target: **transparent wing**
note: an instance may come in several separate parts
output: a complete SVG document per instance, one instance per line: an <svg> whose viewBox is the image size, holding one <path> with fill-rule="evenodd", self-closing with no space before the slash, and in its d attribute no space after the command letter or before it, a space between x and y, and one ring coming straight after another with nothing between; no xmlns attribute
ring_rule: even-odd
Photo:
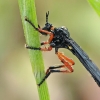
<svg viewBox="0 0 100 100"><path fill-rule="evenodd" d="M73 49L69 49L80 61L84 66L90 73L98 85L99 87L100 85L100 70L98 68L92 61L89 57L80 47L74 40L71 39L67 41L72 48Z"/></svg>

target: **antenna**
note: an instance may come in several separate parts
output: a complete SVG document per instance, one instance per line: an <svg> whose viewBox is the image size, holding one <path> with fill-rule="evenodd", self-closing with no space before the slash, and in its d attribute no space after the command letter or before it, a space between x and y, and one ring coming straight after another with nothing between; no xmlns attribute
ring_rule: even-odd
<svg viewBox="0 0 100 100"><path fill-rule="evenodd" d="M46 23L48 23L48 20L49 12L50 11L46 12Z"/></svg>

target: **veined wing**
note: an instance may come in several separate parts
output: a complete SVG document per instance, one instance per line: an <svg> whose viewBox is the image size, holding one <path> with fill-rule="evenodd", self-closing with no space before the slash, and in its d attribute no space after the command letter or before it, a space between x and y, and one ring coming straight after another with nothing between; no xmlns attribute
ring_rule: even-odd
<svg viewBox="0 0 100 100"><path fill-rule="evenodd" d="M80 47L73 39L69 39L71 40L66 41L70 44L68 45L72 47L68 49L79 59L79 60L90 73L100 88L100 72L99 68L95 65L89 57Z"/></svg>

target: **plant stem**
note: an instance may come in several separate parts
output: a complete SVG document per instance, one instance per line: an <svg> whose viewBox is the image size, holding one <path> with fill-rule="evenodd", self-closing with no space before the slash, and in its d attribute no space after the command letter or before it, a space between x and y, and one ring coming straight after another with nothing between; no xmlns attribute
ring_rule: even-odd
<svg viewBox="0 0 100 100"><path fill-rule="evenodd" d="M17 0L19 1L19 5L21 17L24 31L25 38L26 40L26 44L28 44L30 46L36 47L40 47L39 35L37 31L27 22L25 20L25 16L34 23L35 26L39 25L37 23L36 11L35 6L35 0ZM33 71L35 77L36 83L37 84L41 81L45 74L44 69L44 67L42 55L41 51L35 50L28 50L29 52L30 59L32 67L32 71ZM38 91L40 100L50 100L48 92L48 90L46 82L44 82L40 87L36 87L38 88Z"/></svg>

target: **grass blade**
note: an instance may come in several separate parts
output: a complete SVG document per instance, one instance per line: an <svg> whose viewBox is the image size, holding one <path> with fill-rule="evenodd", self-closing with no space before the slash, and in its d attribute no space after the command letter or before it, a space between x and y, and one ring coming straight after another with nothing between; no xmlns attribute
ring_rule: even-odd
<svg viewBox="0 0 100 100"><path fill-rule="evenodd" d="M19 7L22 21L24 32L25 37L26 41L26 45L27 44L30 46L38 47L40 46L39 35L37 31L35 30L34 29L29 23L25 21L25 16L32 21L32 24L33 22L35 26L39 25L37 23L36 11L35 4L35 0L18 0L19 4ZM29 51L29 55L32 67L32 70L34 74L36 80L36 84L38 84L42 79L45 74L44 69L44 67L42 55L41 51L35 50L37 51L33 50L27 50ZM48 92L48 90L46 82L45 82L39 87L41 88L37 87L38 89L39 96L40 100L50 100Z"/></svg>
<svg viewBox="0 0 100 100"><path fill-rule="evenodd" d="M89 2L95 10L100 17L100 0L88 0Z"/></svg>

